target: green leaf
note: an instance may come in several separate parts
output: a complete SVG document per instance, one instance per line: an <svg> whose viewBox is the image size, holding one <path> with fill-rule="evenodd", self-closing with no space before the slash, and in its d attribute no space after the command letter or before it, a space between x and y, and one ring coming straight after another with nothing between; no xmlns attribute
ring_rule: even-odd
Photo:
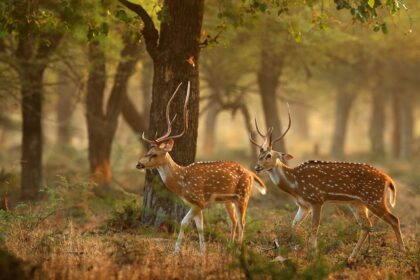
<svg viewBox="0 0 420 280"><path fill-rule="evenodd" d="M116 11L115 16L122 21L127 23L128 21L129 23L130 19L127 14L124 10L121 9Z"/></svg>
<svg viewBox="0 0 420 280"><path fill-rule="evenodd" d="M104 23L101 24L100 31L103 35L107 35L109 31L109 24L104 22Z"/></svg>
<svg viewBox="0 0 420 280"><path fill-rule="evenodd" d="M367 3L371 8L374 8L375 4L375 0L368 0Z"/></svg>
<svg viewBox="0 0 420 280"><path fill-rule="evenodd" d="M384 22L381 26L381 29L384 34L387 34L388 32L387 24L385 23Z"/></svg>

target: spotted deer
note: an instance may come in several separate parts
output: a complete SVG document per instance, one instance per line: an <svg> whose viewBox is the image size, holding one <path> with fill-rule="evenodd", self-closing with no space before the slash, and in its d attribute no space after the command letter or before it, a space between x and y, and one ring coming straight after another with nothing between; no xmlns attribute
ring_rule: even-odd
<svg viewBox="0 0 420 280"><path fill-rule="evenodd" d="M378 217L382 219L392 227L395 233L400 248L404 252L405 248L400 229L399 219L389 211L386 201L386 192L390 190L389 203L394 208L396 201L396 186L390 176L365 163L332 162L313 160L307 161L293 168L284 163L294 157L286 153L276 151L272 149L273 144L282 139L287 133L291 126L290 110L288 114L289 120L288 127L281 136L273 139L273 128L268 129L267 133L261 133L255 118L255 125L258 133L264 140L263 144L259 144L250 136L250 141L260 148L258 161L254 168L257 173L264 171L267 172L272 182L282 190L294 197L299 208L292 223L292 229L298 225L312 212L312 227L310 241L312 248L316 250L317 244L317 234L323 205L327 202L338 202L348 204L361 227L362 232L356 245L348 259L349 262L353 262L370 232L372 225ZM369 217L368 212L372 212L375 216Z"/></svg>
<svg viewBox="0 0 420 280"><path fill-rule="evenodd" d="M150 144L150 148L146 154L140 158L136 166L139 169L157 169L160 176L166 187L178 196L192 208L189 211L182 220L178 237L175 247L175 252L179 252L183 238L185 228L193 218L198 231L200 248L201 252L205 252L205 245L203 233L203 209L214 203L223 203L231 220L231 240L234 241L236 236L239 242L242 242L245 224L245 215L252 188L255 185L262 194L265 194L266 188L262 180L251 171L236 162L227 161L196 162L186 166L180 166L173 160L170 154L174 146L174 139L182 137L188 128L188 115L187 106L190 93L190 83L188 83L187 92L183 110L184 124L183 130L180 134L171 136L172 124L176 117L170 120L170 105L181 85L178 86L168 102L166 108L166 112L167 132L162 136L153 140L147 139L143 132L142 139Z"/></svg>

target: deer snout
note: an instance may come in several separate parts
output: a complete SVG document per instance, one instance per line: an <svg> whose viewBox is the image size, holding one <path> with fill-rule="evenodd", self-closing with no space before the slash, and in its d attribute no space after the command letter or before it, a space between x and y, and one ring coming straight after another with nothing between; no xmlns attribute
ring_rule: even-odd
<svg viewBox="0 0 420 280"><path fill-rule="evenodd" d="M254 167L254 169L257 173L261 172L264 168L260 165L258 164L257 163Z"/></svg>
<svg viewBox="0 0 420 280"><path fill-rule="evenodd" d="M145 165L140 162L139 161L136 165L136 168L139 169L144 169L145 167Z"/></svg>

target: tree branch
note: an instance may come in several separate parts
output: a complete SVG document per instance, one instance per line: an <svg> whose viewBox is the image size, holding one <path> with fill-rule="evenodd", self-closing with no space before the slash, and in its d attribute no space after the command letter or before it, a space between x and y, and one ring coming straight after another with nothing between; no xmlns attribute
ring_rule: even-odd
<svg viewBox="0 0 420 280"><path fill-rule="evenodd" d="M141 5L130 2L126 0L119 0L119 2L129 9L137 14L142 20L144 24L143 30L141 31L146 43L146 48L149 54L154 61L158 55L158 43L159 33L154 24L152 19L145 9Z"/></svg>
<svg viewBox="0 0 420 280"><path fill-rule="evenodd" d="M148 126L146 122L146 118L143 114L138 112L134 105L128 96L126 92L123 95L123 101L121 113L125 121L130 127L132 129L134 133L139 134L142 132L147 131Z"/></svg>

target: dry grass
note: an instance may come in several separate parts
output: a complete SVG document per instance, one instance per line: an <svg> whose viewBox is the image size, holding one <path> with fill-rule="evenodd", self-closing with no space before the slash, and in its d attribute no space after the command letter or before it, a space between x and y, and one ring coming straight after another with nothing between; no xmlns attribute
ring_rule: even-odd
<svg viewBox="0 0 420 280"><path fill-rule="evenodd" d="M363 248L362 253L355 264L348 266L345 261L356 242L358 235L358 227L350 213L345 207L327 207L323 217L319 234L319 257L312 258L308 257L309 218L297 231L297 235L293 234L290 228L290 224L296 209L289 200L279 199L279 193L273 191L266 197L253 197L248 213L245 250L229 245L226 241L230 227L221 208L206 210L205 217L206 238L208 251L202 256L198 251L197 233L191 225L187 233L182 253L172 256L176 235L143 228L130 219L136 214L130 206L123 209L126 216L114 213L114 223L97 218L96 212L100 207L89 199L89 204L77 211L86 211L84 220L59 210L63 203L54 203L50 198L48 204L39 205L35 208L21 207L9 214L9 220L0 215L0 231L4 230L3 245L7 250L24 261L24 268L31 279L238 279L385 279L419 279L420 247L419 241L420 233L418 226L420 219L420 198L406 188L400 187L396 214L401 217L403 234L409 251L405 253L398 251L396 241L391 229L383 223L377 224L370 240ZM279 254L288 259L283 262L270 262ZM279 240L280 248L270 249L275 239ZM129 225L115 224L115 218L121 219ZM53 197L61 201L60 195L54 192ZM51 204L55 205L57 212L51 211Z"/></svg>

